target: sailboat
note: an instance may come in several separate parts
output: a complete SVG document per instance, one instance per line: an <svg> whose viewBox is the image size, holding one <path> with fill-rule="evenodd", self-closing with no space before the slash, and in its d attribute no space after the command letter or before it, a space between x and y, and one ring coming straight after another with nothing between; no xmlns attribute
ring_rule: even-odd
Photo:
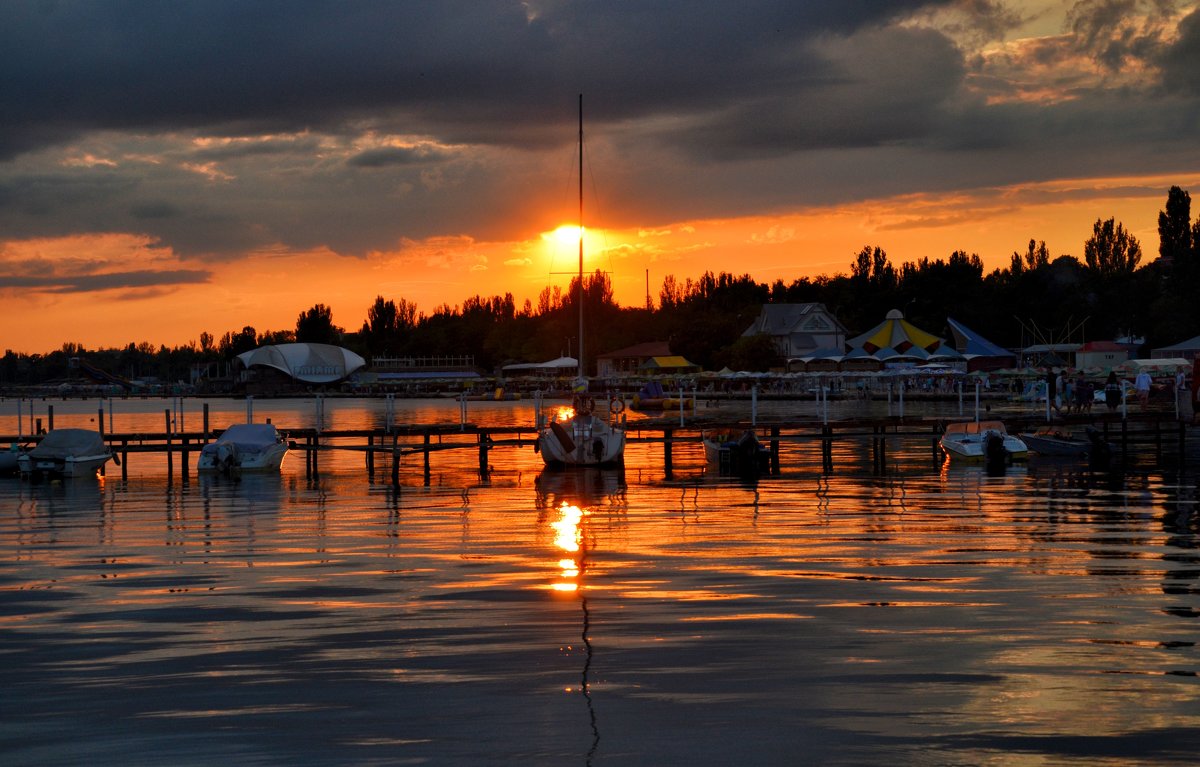
<svg viewBox="0 0 1200 767"><path fill-rule="evenodd" d="M579 244L577 294L579 316L578 371L572 408L552 417L547 424L539 424L539 435L535 446L548 467L581 467L614 466L622 464L626 438L623 399L596 398L588 392L585 371L583 265L584 251L583 198L583 96L579 95Z"/></svg>

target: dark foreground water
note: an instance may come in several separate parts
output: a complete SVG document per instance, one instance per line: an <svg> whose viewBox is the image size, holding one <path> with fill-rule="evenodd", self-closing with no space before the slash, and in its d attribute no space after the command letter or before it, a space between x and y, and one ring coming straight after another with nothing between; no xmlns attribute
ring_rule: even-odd
<svg viewBox="0 0 1200 767"><path fill-rule="evenodd" d="M675 481L634 465L624 473L545 474L531 453L501 458L498 470L487 485L448 464L429 488L407 483L398 493L349 464L308 482L300 459L290 456L281 476L215 481L147 474L129 478L42 484L0 479L0 763L16 765L778 764L1047 765L1193 764L1200 749L1200 555L1194 478L1142 467L1116 482L1071 463L1035 461L994 478L975 468L915 464L892 476L822 475L797 465L785 476L747 483L710 478L684 451ZM652 467L653 452L633 452L630 460Z"/></svg>

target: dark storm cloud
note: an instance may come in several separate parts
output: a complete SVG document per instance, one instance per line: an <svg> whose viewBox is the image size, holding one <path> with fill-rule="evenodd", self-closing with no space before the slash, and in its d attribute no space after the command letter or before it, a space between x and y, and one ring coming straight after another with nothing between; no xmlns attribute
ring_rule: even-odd
<svg viewBox="0 0 1200 767"><path fill-rule="evenodd" d="M1179 26L1179 37L1167 50L1163 55L1164 80L1168 87L1176 91L1196 96L1200 95L1200 11L1196 11L1185 18ZM1192 124L1193 137L1200 121Z"/></svg>
<svg viewBox="0 0 1200 767"><path fill-rule="evenodd" d="M211 273L203 270L165 270L161 271L140 270L133 271L85 275L10 275L0 274L0 290L17 288L27 291L62 294L133 288L148 289L203 283L210 281Z"/></svg>
<svg viewBox="0 0 1200 767"><path fill-rule="evenodd" d="M424 148L386 147L363 152L352 157L347 162L348 166L366 168L379 168L394 165L409 165L444 158L446 155Z"/></svg>
<svg viewBox="0 0 1200 767"><path fill-rule="evenodd" d="M685 2L527 3L474 0L427 2L245 2L238 0L103 3L52 0L41 3L8 2L0 32L0 73L5 107L0 116L0 156L8 156L100 128L147 131L197 129L234 134L311 129L337 131L356 118L385 119L453 141L522 144L544 137L523 127L563 121L563 94L592 90L613 119L677 110L708 111L712 102L752 90L758 98L789 92L817 62L803 50L805 43L825 33L844 34L932 3L911 0L883 3L863 0L792 3L764 2Z"/></svg>

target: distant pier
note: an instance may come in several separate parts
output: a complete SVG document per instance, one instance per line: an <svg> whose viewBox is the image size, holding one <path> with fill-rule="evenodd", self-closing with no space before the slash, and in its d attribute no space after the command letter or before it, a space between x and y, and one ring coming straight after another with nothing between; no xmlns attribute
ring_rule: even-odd
<svg viewBox="0 0 1200 767"><path fill-rule="evenodd" d="M627 445L654 444L663 446L657 465L670 480L676 466L675 450L680 444L698 444L706 430L752 429L770 449L770 474L777 475L790 467L782 465L780 445L789 444L819 448L821 473L832 474L838 469L838 458L857 451L856 467L870 466L872 474L888 474L893 465L888 455L899 446L927 443L933 457L938 453L937 443L947 423L967 418L852 418L825 421L813 418L753 424L746 421L694 418L683 426L669 417L626 423ZM537 436L536 428L511 426L485 427L466 423L431 425L396 425L367 429L337 430L276 426L288 439L292 451L303 455L306 479L320 476L321 455L336 451L361 453L364 468L371 481L383 473L398 488L402 461L420 455L423 485L430 485L435 455L449 451L469 451L477 455L480 479L486 481L491 471L489 461L494 450L533 449ZM1196 466L1200 455L1200 439L1194 427L1165 412L1106 414L1059 419L1052 424L1065 430L1094 426L1116 452L1154 457L1159 463L1166 457L1177 457L1179 467ZM101 433L114 454L122 479L128 479L130 461L152 456L165 456L168 477L173 477L177 465L185 482L191 473L192 456L220 435L221 429L209 429L207 407L200 431L172 431L172 410L165 410L163 432ZM1009 413L1002 418L1010 433L1032 431L1047 425L1046 419L1035 415L1015 416ZM0 442L31 444L41 436L0 435ZM45 423L38 418L34 429L40 433L54 428L52 407ZM806 462L805 469L816 469L815 463ZM97 423L104 424L103 412Z"/></svg>

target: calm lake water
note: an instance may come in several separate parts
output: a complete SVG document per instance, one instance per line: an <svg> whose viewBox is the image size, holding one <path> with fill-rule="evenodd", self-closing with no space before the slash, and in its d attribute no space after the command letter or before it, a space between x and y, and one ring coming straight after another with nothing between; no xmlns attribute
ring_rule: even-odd
<svg viewBox="0 0 1200 767"><path fill-rule="evenodd" d="M894 473L871 477L864 446L844 445L833 476L821 475L819 456L794 447L784 453L784 475L749 483L710 477L698 445L677 447L674 480L663 479L660 447L631 446L625 472L546 473L531 448L494 450L490 482L480 483L474 452L436 454L430 487L422 486L419 466L405 467L400 491L365 474L361 453L331 454L317 479L306 480L302 456L288 456L281 475L230 480L168 477L161 457L131 456L130 478L37 483L0 478L0 763L18 765L770 764L1055 765L1193 764L1200 749L1200 530L1195 473L1139 460L1125 477L1094 476L1077 463L1033 459L998 476L941 463L925 443L894 446ZM171 400L116 400L114 430L160 429ZM327 428L348 428L388 417L382 401L329 401L324 405ZM312 401L255 401L254 419L307 428L316 422ZM470 402L469 419L479 424L532 423L532 404ZM396 402L396 421L457 423L457 402ZM54 403L56 426L87 425L98 417L96 400ZM212 401L213 427L245 419L245 402ZM15 404L0 402L0 433L16 433ZM200 429L197 401L185 402L184 428Z"/></svg>

